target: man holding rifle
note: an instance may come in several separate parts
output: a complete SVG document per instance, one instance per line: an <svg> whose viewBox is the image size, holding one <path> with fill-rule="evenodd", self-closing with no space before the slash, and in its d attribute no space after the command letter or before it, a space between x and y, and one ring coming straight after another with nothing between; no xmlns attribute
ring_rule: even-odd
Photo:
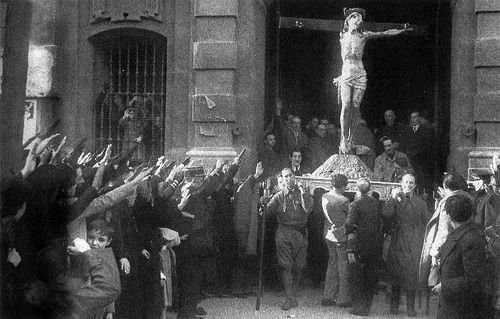
<svg viewBox="0 0 500 319"><path fill-rule="evenodd" d="M271 214L276 214L279 225L275 236L278 262L282 270L282 277L285 290L286 298L285 302L281 305L281 310L289 310L294 307L298 307L297 294L297 289L300 281L302 270L306 263L307 241L307 227L308 213L313 209L313 200L309 191L301 184L296 183L295 176L290 168L284 168L281 173L284 181L283 188L271 198L263 197L263 201L267 203L266 211Z"/></svg>

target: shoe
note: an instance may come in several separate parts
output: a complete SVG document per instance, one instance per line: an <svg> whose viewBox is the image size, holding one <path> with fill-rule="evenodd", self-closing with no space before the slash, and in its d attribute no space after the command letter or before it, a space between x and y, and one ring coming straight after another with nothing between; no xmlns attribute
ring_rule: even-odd
<svg viewBox="0 0 500 319"><path fill-rule="evenodd" d="M390 314L394 314L395 315L399 314L399 309L396 307L391 306L390 310Z"/></svg>
<svg viewBox="0 0 500 319"><path fill-rule="evenodd" d="M357 310L353 310L349 311L350 314L358 316L368 316L368 312L364 312Z"/></svg>
<svg viewBox="0 0 500 319"><path fill-rule="evenodd" d="M352 307L352 303L350 302L347 302L343 303L338 303L335 305L341 308L347 308Z"/></svg>
<svg viewBox="0 0 500 319"><path fill-rule="evenodd" d="M417 315L416 311L414 309L410 308L408 308L407 311L407 316L410 317L416 317Z"/></svg>
<svg viewBox="0 0 500 319"><path fill-rule="evenodd" d="M291 299L287 298L283 304L282 304L280 308L285 311L287 311L293 308L298 306L298 304L296 300L295 301Z"/></svg>
<svg viewBox="0 0 500 319"><path fill-rule="evenodd" d="M336 301L332 299L324 298L321 301L321 306L334 306L336 305Z"/></svg>
<svg viewBox="0 0 500 319"><path fill-rule="evenodd" d="M207 314L207 313L203 307L199 306L197 307L195 312L197 316L206 316Z"/></svg>

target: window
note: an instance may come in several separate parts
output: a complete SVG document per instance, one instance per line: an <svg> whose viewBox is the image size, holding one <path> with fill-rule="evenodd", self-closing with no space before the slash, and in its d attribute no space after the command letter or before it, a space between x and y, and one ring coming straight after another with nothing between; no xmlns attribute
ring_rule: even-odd
<svg viewBox="0 0 500 319"><path fill-rule="evenodd" d="M115 151L123 153L133 151L132 159L143 161L164 153L165 110L166 102L166 43L142 38L113 39L104 43L105 63L108 69L108 79L96 107L96 147L98 151L102 149L108 144L113 144Z"/></svg>

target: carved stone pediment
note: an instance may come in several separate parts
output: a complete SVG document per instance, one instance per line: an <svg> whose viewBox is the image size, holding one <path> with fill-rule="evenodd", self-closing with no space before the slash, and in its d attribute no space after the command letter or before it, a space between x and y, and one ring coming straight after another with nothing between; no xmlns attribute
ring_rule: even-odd
<svg viewBox="0 0 500 319"><path fill-rule="evenodd" d="M98 23L102 21L120 22L133 21L139 22L144 19L150 19L162 22L161 12L162 6L164 0L91 0L91 23Z"/></svg>

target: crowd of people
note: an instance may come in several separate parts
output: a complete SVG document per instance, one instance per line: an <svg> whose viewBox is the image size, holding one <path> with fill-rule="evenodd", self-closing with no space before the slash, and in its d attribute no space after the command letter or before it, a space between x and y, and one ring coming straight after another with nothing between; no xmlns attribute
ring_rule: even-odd
<svg viewBox="0 0 500 319"><path fill-rule="evenodd" d="M311 190L295 178L312 171L308 166L328 158L337 146L335 125L316 118L302 131L300 117L290 117L289 124L278 116L267 133L254 174L235 179L244 151L231 162L218 161L210 172L187 159L180 163L162 158L137 161L135 145L121 153L111 145L94 154L85 152L84 140L69 148L60 134L35 137L28 145L23 170L1 179L2 318L165 318L167 311L175 311L179 319L203 317L207 313L198 303L206 296L245 298L256 294L255 283L259 280L256 269L259 246L267 272L281 283L286 298L280 306L284 311L300 306L299 287L306 269L310 267L322 283L323 295L318 306L350 308L353 315L368 316L375 295L387 283L388 313L398 314L401 300L405 295L407 316L416 317L415 300L418 291L439 293L438 318L496 318L499 305L500 233L497 220L500 210L500 196L496 187L499 176L496 158L491 171L478 173L480 183L471 188L463 177L454 173L446 173L433 201L421 198L416 191L421 166L409 150L404 154L405 132L395 128L394 112L386 111L386 125L377 131L383 152L373 160L376 180L399 182L387 200L371 190L370 180L363 178L356 182L357 194L347 192L348 178L340 173L331 176L332 188ZM412 132L431 129L412 113ZM259 245L259 232L267 236ZM363 147L358 147L364 155L370 154ZM262 229L261 220L269 221ZM320 268L322 253L325 264Z"/></svg>
<svg viewBox="0 0 500 319"><path fill-rule="evenodd" d="M202 166L188 165L189 159L177 164L162 157L150 162L139 161L134 157L138 147L132 147L124 153L113 154L113 145L109 145L99 153L83 153L85 145L80 142L73 148L64 147L66 139L56 134L43 139L38 137L31 142L22 171L3 178L1 187L2 252L2 318L165 318L167 310L178 312L177 318L193 318L206 312L197 306L204 292L214 291L213 286L223 287L234 282L242 283L248 263L244 261L249 233L248 221L239 222L241 230L234 226L232 204L234 186L248 190L249 198L263 170L261 163L256 166L256 172L239 185L234 185L233 178L238 170L242 154L229 163L218 161L213 170L206 175ZM234 260L240 260L238 269L243 271L236 281ZM249 293L242 284L239 294Z"/></svg>
<svg viewBox="0 0 500 319"><path fill-rule="evenodd" d="M433 126L417 111L412 112L408 126L396 121L396 116L393 110L387 109L384 114L385 124L372 130L368 128L365 120L361 119L353 131L352 143L354 152L374 173L373 180L387 182L399 182L405 173L415 174L420 191L431 191L433 182L432 175L433 164L432 147ZM335 124L323 117L313 117L303 130L301 117L292 115L282 116L282 103L278 101L275 115L266 130L264 142L259 152L259 158L268 169L265 174L269 176L278 173L280 168L298 166L301 174L312 173L328 159L331 155L339 153L340 133ZM293 164L299 152L303 160L298 164Z"/></svg>

